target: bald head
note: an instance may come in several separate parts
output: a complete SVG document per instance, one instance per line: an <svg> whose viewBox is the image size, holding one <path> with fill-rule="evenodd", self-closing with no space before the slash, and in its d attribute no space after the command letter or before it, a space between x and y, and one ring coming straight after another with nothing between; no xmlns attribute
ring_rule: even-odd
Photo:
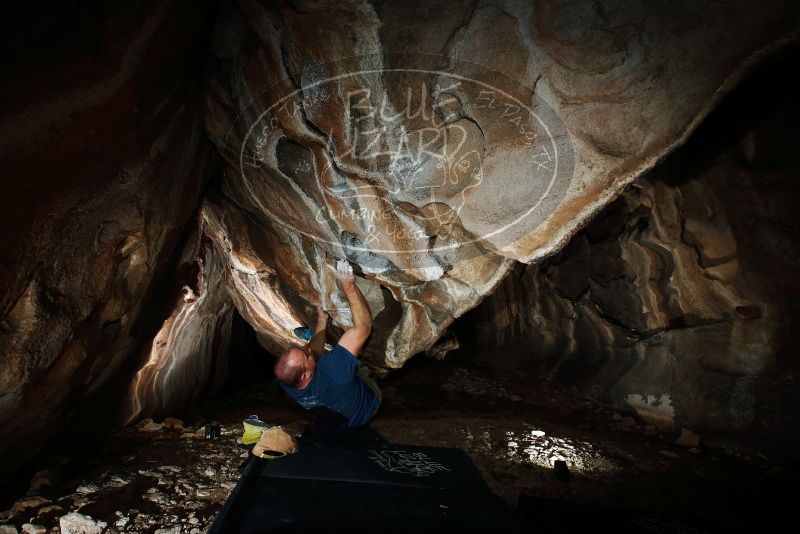
<svg viewBox="0 0 800 534"><path fill-rule="evenodd" d="M300 380L302 374L306 367L305 362L305 354L300 347L292 346L279 357L274 366L274 374L280 381L289 386L295 387Z"/></svg>

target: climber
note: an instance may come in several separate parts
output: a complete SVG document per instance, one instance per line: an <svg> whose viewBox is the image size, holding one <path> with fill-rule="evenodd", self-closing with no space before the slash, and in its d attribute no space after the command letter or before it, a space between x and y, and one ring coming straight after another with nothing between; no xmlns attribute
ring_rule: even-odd
<svg viewBox="0 0 800 534"><path fill-rule="evenodd" d="M377 385L369 375L366 367L360 364L358 358L371 332L372 326L371 312L364 296L356 284L352 269L346 261L338 260L335 272L352 311L353 326L346 330L332 350L324 352L328 314L318 306L316 328L311 339L304 347L294 346L285 351L275 363L274 372L287 394L303 407L314 415L313 432L323 436L340 435L366 425L378 410L382 400L382 395Z"/></svg>

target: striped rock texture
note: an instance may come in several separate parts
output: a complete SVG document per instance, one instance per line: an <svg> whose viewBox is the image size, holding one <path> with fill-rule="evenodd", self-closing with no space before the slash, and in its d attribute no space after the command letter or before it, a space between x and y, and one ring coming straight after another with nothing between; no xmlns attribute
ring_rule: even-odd
<svg viewBox="0 0 800 534"><path fill-rule="evenodd" d="M800 443L796 390L797 338L794 332L800 313L797 267L800 256L800 216L794 206L800 193L796 179L800 157L785 134L800 117L790 85L784 83L786 64L776 64L756 82L741 88L667 161L637 181L584 228L555 256L535 265L518 266L485 301L456 325L459 341L488 363L514 368L537 368L607 403L636 412L661 427L688 427L700 432L737 433L764 446L776 445L778 436Z"/></svg>
<svg viewBox="0 0 800 534"><path fill-rule="evenodd" d="M206 100L207 131L224 160L224 176L215 182L214 202L204 207L204 217L214 220L212 237L228 265L228 287L267 347L276 351L291 342L290 328L310 319L309 305L322 304L342 327L349 321L334 279L324 267L326 257L345 257L356 266L378 323L367 357L376 367L397 368L418 352L429 351L452 321L481 302L518 262L531 263L550 255L635 179L682 142L725 93L763 59L797 37L796 4L752 2L602 5L589 2L285 2L242 0L223 10L212 45Z"/></svg>
<svg viewBox="0 0 800 534"><path fill-rule="evenodd" d="M4 74L0 153L4 173L0 233L0 449L10 460L30 457L51 433L67 426L80 409L112 418L126 402L125 419L168 411L219 385L234 308L255 330L262 346L276 353L292 342L291 329L313 319L313 305L322 304L340 329L350 324L349 312L326 261L335 256L351 261L376 319L366 358L375 369L398 368L417 353L443 354L453 343L435 344L455 319L474 308L508 276L553 255L640 176L683 142L718 102L752 70L798 38L797 2L628 2L237 1L212 4L177 0L93 9L65 3L41 14L34 6L18 5L1 37L18 52ZM664 284L630 283L635 296L612 300L605 317L647 336L677 321L709 321L710 336L727 335L745 345L759 342L748 318L770 337L775 311L733 280L741 266L740 244L723 219L687 218L678 246L674 232L659 237L677 248L672 257L633 237L618 249L641 276L667 272L660 261L686 267L684 286L698 298L683 295L677 304L664 297ZM655 202L652 218L668 226L679 219L665 211L705 199L703 187L692 193L644 184L640 197L626 195L624 203ZM739 356L712 355L725 373L758 372L772 364L745 351ZM597 320L589 330L611 352L614 326ZM652 314L634 318L630 306L652 306ZM598 282L590 297L602 300L609 289ZM556 347L571 335L569 330L549 338ZM511 292L527 299L530 280ZM720 310L732 306L734 315L723 324ZM690 248L702 259L689 265ZM545 303L528 303L533 314Z"/></svg>

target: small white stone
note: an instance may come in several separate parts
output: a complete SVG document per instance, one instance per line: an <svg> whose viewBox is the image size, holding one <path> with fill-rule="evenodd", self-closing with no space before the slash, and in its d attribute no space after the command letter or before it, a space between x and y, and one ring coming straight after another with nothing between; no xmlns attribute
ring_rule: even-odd
<svg viewBox="0 0 800 534"><path fill-rule="evenodd" d="M89 494L97 492L99 489L96 485L92 484L85 484L87 485L82 485L78 487L75 491L80 494Z"/></svg>
<svg viewBox="0 0 800 534"><path fill-rule="evenodd" d="M182 469L180 467L172 465L165 465L158 468L161 471L176 473L180 473Z"/></svg>
<svg viewBox="0 0 800 534"><path fill-rule="evenodd" d="M63 516L59 519L59 523L61 530L61 534L101 534L103 530L107 527L107 523L101 521L97 521L90 517L77 512L73 512Z"/></svg>
<svg viewBox="0 0 800 534"><path fill-rule="evenodd" d="M55 504L53 505L45 506L37 510L37 516L40 517L47 514L52 513L58 513L63 512L63 508L60 506Z"/></svg>
<svg viewBox="0 0 800 534"><path fill-rule="evenodd" d="M51 501L42 497L36 496L32 496L21 499L15 502L10 511L10 516L15 516L23 512L39 507L45 504L49 504Z"/></svg>
<svg viewBox="0 0 800 534"><path fill-rule="evenodd" d="M115 475L109 479L105 485L107 487L121 487L127 485L132 481L128 479Z"/></svg>
<svg viewBox="0 0 800 534"><path fill-rule="evenodd" d="M146 419L137 425L137 429L144 432L156 432L161 430L165 427L165 423L157 423L150 419Z"/></svg>
<svg viewBox="0 0 800 534"><path fill-rule="evenodd" d="M176 418L170 417L166 417L163 422L167 428L175 428L180 429L184 427L184 422Z"/></svg>
<svg viewBox="0 0 800 534"><path fill-rule="evenodd" d="M18 531L15 526L11 525L0 525L0 534L18 534Z"/></svg>
<svg viewBox="0 0 800 534"><path fill-rule="evenodd" d="M142 420L135 425L135 428L140 429L143 427L148 425L154 422L152 418L147 418Z"/></svg>
<svg viewBox="0 0 800 534"><path fill-rule="evenodd" d="M80 496L73 499L72 507L75 509L78 509L88 504L93 502L92 500L84 496ZM75 495L79 495L77 494L72 494Z"/></svg>
<svg viewBox="0 0 800 534"><path fill-rule="evenodd" d="M47 530L46 527L29 523L22 524L22 532L28 534L46 534Z"/></svg>

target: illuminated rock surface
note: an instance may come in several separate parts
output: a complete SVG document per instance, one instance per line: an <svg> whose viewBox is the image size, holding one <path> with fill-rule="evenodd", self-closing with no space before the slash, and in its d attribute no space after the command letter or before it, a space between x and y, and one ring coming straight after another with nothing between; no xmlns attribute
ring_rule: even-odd
<svg viewBox="0 0 800 534"><path fill-rule="evenodd" d="M730 88L770 51L796 36L797 20L788 4L697 4L601 9L590 3L510 2L503 7L474 3L409 6L407 2L338 2L290 5L243 0L223 13L214 40L206 103L207 130L225 161L224 179L218 183L221 196L209 216L220 222L212 237L227 252L234 299L246 302L246 317L270 349L287 345L290 327L299 325L307 304L322 304L340 325L347 324L333 277L323 268L326 255L348 258L362 270L373 311L383 308L367 357L376 365L397 368L415 354L430 349L448 325L490 293L517 261L530 262L553 252L627 184L680 142ZM705 248L721 277L730 276L724 235L701 221L695 230L698 239L722 240Z"/></svg>
<svg viewBox="0 0 800 534"><path fill-rule="evenodd" d="M797 402L790 373L798 348L792 325L800 318L800 307L794 297L800 290L794 271L800 257L800 217L794 205L798 197L797 172L799 157L782 132L796 122L800 112L790 89L776 90L779 68L758 85L739 92L664 164L631 186L554 257L538 265L520 266L473 312L464 318L458 333L463 345L476 347L485 362L513 368L540 368L562 382L575 383L598 399L636 412L656 426L677 429L683 426L722 433L753 430L752 439L767 441L781 435L797 441ZM764 102L758 91L769 93L772 104L750 104L745 114L741 102Z"/></svg>
<svg viewBox="0 0 800 534"><path fill-rule="evenodd" d="M138 371L131 385L130 404L126 416L128 423L149 415L170 413L206 395L213 394L222 386L226 377L226 360L228 356L233 310L224 281L225 275L224 267L211 244L197 236L195 240L189 242L179 269L191 273L193 277L176 298L170 317L165 321L148 348L144 366Z"/></svg>
<svg viewBox="0 0 800 534"><path fill-rule="evenodd" d="M0 139L4 180L0 261L0 448L7 459L28 458L83 407L86 421L117 417L121 394L129 392L129 418L173 409L216 385L234 307L256 331L261 345L276 353L292 341L291 329L313 319L313 305L323 304L340 328L349 324L347 307L325 262L330 255L351 260L376 320L366 357L375 368L398 368L419 352L442 355L455 341L436 342L454 320L479 304L511 272L555 252L630 183L678 145L738 81L797 36L798 4L787 2L680 3L602 8L591 2L424 3L392 2L258 2L243 0L212 13L199 2L154 2L148 7L109 7L104 14L66 4L42 15L33 8L3 39L28 44L8 71ZM626 252L622 262L643 277L667 273L651 243L677 244L686 294L674 302L664 298L665 284L638 279L621 284L612 272L602 281L637 294L620 300L604 296L610 287L597 284L590 298L608 305L604 316L585 329L590 343L627 355L608 317L642 337L685 323L692 331L676 334L675 347L697 349L713 342L693 335L728 336L739 353L704 354L703 364L730 374L760 373L773 361L753 344L772 344L776 308L735 280L743 265L741 244L726 217L705 216L702 205L690 207L686 199L704 198L704 184L688 184L681 192L647 183L622 201L626 209L650 211L649 220L668 225L679 220L669 209L688 209L681 232L671 227L656 239L632 237L606 253ZM540 306L567 306L563 301L530 302L518 320L537 315ZM573 335L568 330L547 335L555 350ZM528 296L532 281L521 281L502 290ZM653 306L649 316L633 314L636 306ZM609 270L619 268L619 257L607 257ZM648 399L649 392L634 387L627 392ZM756 143L748 148L757 160L763 149ZM739 315L721 317L726 305ZM498 309L497 325L509 315ZM563 318L561 310L541 317ZM580 275L565 286L579 287Z"/></svg>

